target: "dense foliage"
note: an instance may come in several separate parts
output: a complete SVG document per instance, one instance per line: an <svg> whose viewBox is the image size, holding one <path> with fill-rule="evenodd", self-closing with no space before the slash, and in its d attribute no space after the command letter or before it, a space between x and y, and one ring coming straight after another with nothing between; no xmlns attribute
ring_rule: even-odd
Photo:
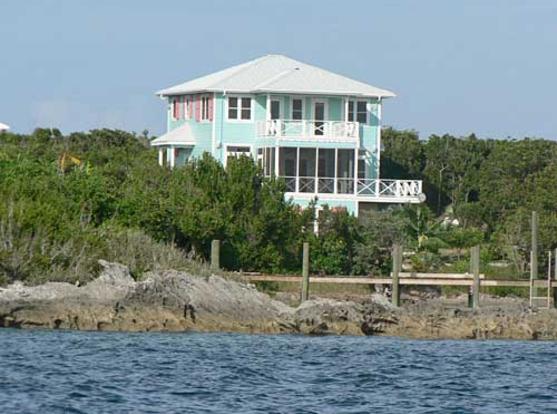
<svg viewBox="0 0 557 414"><path fill-rule="evenodd" d="M455 266L466 266L466 248L479 243L484 244L484 260L509 259L517 274L526 270L527 252L529 248L529 216L532 209L539 211L541 250L556 247L557 221L557 144L544 140L481 140L474 137L433 136L423 141L412 131L385 130L383 136L382 177L423 179L428 205L373 211L357 219L343 210L325 208L319 215L319 232L314 234L313 208L303 210L284 198L284 182L265 178L252 160L244 157L230 160L226 168L208 155L183 167L172 170L158 166L156 152L148 146L148 137L112 130L97 130L63 136L58 130L38 129L31 135L0 134L0 284L17 279L29 281L87 279L95 274L98 259L116 260L129 265L136 276L159 267L190 268L200 259L208 259L211 239L223 239L221 263L230 270L278 272L299 272L301 244L310 241L312 272L324 274L364 274L389 272L391 245L398 241L416 252L411 261L416 270L440 269L447 264L447 251Z"/></svg>

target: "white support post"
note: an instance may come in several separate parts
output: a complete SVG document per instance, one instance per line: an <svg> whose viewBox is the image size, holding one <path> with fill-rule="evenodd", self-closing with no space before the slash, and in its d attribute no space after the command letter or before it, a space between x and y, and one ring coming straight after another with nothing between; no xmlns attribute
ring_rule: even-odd
<svg viewBox="0 0 557 414"><path fill-rule="evenodd" d="M158 152L158 161L160 166L163 166L163 159L164 161L163 151L165 150L164 147L159 147Z"/></svg>
<svg viewBox="0 0 557 414"><path fill-rule="evenodd" d="M357 195L357 189L358 171L358 167L359 151L356 147L354 150L355 155L354 156L355 163L354 161L354 186L353 190L355 195Z"/></svg>
<svg viewBox="0 0 557 414"><path fill-rule="evenodd" d="M344 105L344 118L345 122L348 122L348 115L349 101L349 97L346 97L345 100Z"/></svg>
<svg viewBox="0 0 557 414"><path fill-rule="evenodd" d="M295 190L298 194L299 190L299 177L300 173L299 169L300 161L300 147L296 147L297 152L296 161L296 165Z"/></svg>
<svg viewBox="0 0 557 414"><path fill-rule="evenodd" d="M333 193L337 195L338 189L338 148L335 148L335 152L334 171L334 189Z"/></svg>
<svg viewBox="0 0 557 414"><path fill-rule="evenodd" d="M267 94L266 97L266 119L268 122L271 118L271 99L270 94Z"/></svg>
<svg viewBox="0 0 557 414"><path fill-rule="evenodd" d="M377 108L377 116L378 120L377 135L377 174L376 176L378 180L380 177L380 171L381 149L381 129L382 107L382 102L381 98L378 99Z"/></svg>
<svg viewBox="0 0 557 414"><path fill-rule="evenodd" d="M279 177L279 145L275 146L275 177Z"/></svg>
<svg viewBox="0 0 557 414"><path fill-rule="evenodd" d="M318 175L319 159L319 149L317 146L315 154L316 159L315 162L315 170L314 186L314 190L315 194L318 194L319 174Z"/></svg>
<svg viewBox="0 0 557 414"><path fill-rule="evenodd" d="M174 168L175 164L175 148L174 146L170 146L170 168Z"/></svg>

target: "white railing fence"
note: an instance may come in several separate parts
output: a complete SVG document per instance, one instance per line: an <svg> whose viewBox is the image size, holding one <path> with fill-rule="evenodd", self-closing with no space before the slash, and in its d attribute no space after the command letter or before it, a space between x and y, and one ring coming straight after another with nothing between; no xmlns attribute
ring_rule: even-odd
<svg viewBox="0 0 557 414"><path fill-rule="evenodd" d="M321 137L325 138L344 139L351 141L359 139L359 124L356 122L332 121L304 120L284 120L278 119L276 120L257 121L256 126L256 132L258 136L268 136L288 138Z"/></svg>
<svg viewBox="0 0 557 414"><path fill-rule="evenodd" d="M365 179L329 177L307 177L283 176L286 186L286 191L294 193L335 194L352 194L364 197L397 198L418 198L422 193L422 181L418 180Z"/></svg>

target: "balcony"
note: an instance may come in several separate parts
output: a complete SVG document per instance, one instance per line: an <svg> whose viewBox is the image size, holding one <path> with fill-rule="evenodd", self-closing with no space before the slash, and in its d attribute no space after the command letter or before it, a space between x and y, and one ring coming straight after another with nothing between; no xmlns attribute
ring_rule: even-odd
<svg viewBox="0 0 557 414"><path fill-rule="evenodd" d="M349 197L355 196L362 201L372 201L389 203L419 203L424 201L424 196L422 193L422 180L368 179L360 178L356 179L352 178L308 177L283 176L286 186L286 190L291 196L304 194L322 197L334 196Z"/></svg>
<svg viewBox="0 0 557 414"><path fill-rule="evenodd" d="M275 137L279 141L285 142L292 141L304 141L309 140L315 142L327 142L359 144L359 122L305 120L287 120L277 119L275 120L258 121L256 124L256 132L257 136L268 137Z"/></svg>

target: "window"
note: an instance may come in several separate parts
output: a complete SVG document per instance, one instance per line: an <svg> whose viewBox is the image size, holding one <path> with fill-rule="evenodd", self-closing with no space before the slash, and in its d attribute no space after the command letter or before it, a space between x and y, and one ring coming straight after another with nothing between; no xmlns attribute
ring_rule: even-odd
<svg viewBox="0 0 557 414"><path fill-rule="evenodd" d="M365 124L367 123L367 102L363 101L358 101L357 104L357 108L356 121L360 123Z"/></svg>
<svg viewBox="0 0 557 414"><path fill-rule="evenodd" d="M367 124L367 101L348 101L348 122L352 122L356 121L362 124ZM356 107L356 114L355 111L355 105Z"/></svg>
<svg viewBox="0 0 557 414"><path fill-rule="evenodd" d="M251 98L247 97L228 97L228 120L242 120L247 121L251 120Z"/></svg>
<svg viewBox="0 0 557 414"><path fill-rule="evenodd" d="M293 99L292 102L292 119L295 120L302 120L303 116L303 100L301 99Z"/></svg>
<svg viewBox="0 0 557 414"><path fill-rule="evenodd" d="M280 101L278 100L272 100L271 103L270 116L271 114L271 120L275 120L280 119Z"/></svg>
<svg viewBox="0 0 557 414"><path fill-rule="evenodd" d="M210 118L210 105L211 101L210 97L204 95L201 99L201 120L209 120Z"/></svg>
<svg viewBox="0 0 557 414"><path fill-rule="evenodd" d="M178 120L180 117L180 98L178 97L174 97L171 101L171 109L172 117L174 120Z"/></svg>
<svg viewBox="0 0 557 414"><path fill-rule="evenodd" d="M184 119L191 119L191 96L186 96L184 99Z"/></svg>
<svg viewBox="0 0 557 414"><path fill-rule="evenodd" d="M237 158L243 155L246 156L250 156L251 154L251 148L248 146L227 146L227 164L231 157L232 158Z"/></svg>

